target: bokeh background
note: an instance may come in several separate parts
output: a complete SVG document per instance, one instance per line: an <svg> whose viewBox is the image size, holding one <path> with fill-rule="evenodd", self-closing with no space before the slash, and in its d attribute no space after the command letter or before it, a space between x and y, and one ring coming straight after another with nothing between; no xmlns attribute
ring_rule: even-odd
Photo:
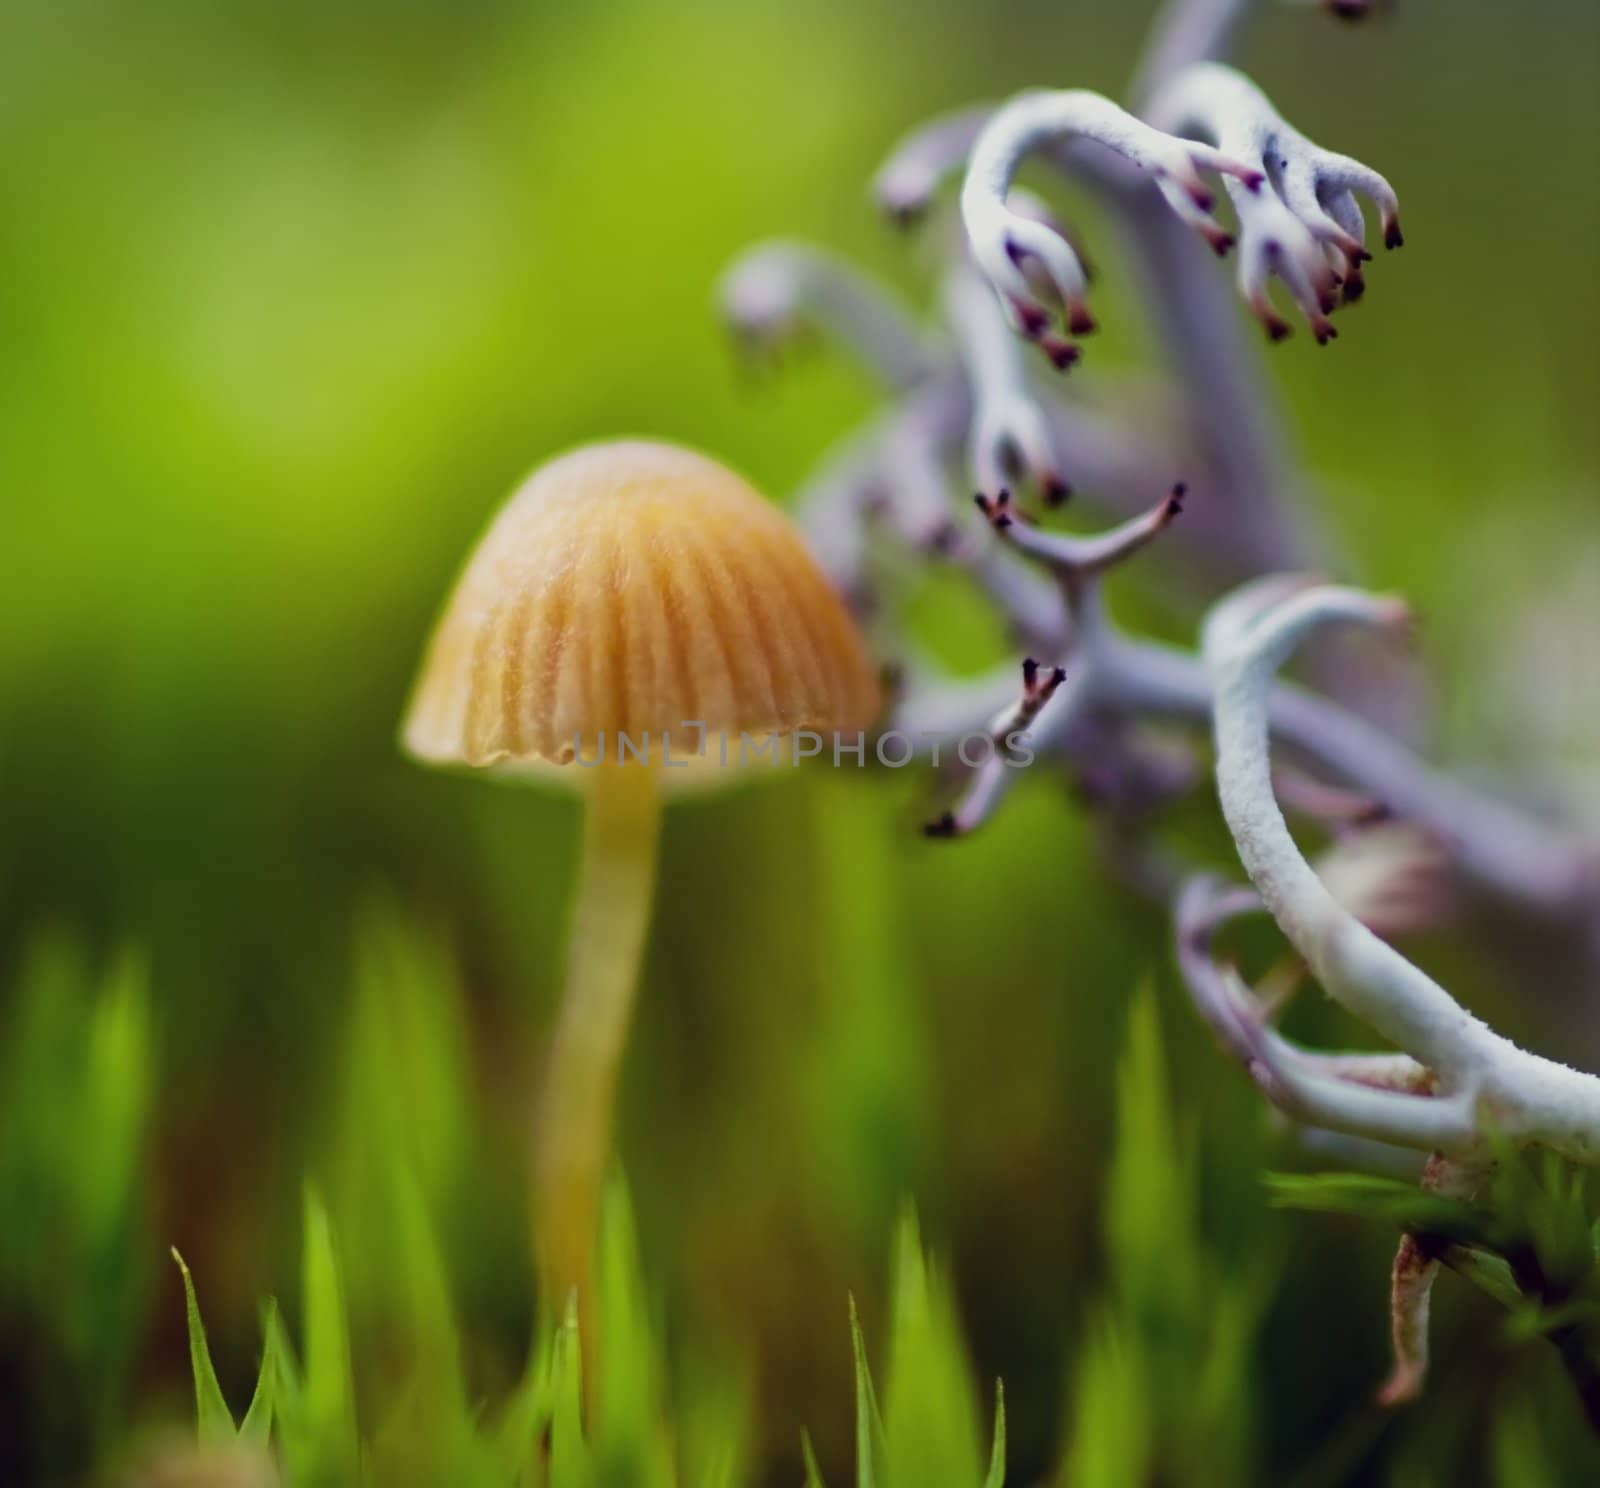
<svg viewBox="0 0 1600 1488"><path fill-rule="evenodd" d="M781 498L876 396L842 357L813 358L776 383L738 377L710 308L716 274L751 239L795 234L840 248L921 296L916 256L874 217L864 185L889 144L929 112L1036 83L1121 89L1148 18L1145 5L890 3L206 3L10 0L0 18L0 1154L0 1480L70 1482L138 1432L191 1409L175 1243L195 1270L224 1387L242 1404L259 1346L256 1305L270 1291L295 1310L300 1185L317 1176L361 1257L363 1146L404 1125L427 1171L478 1388L491 1395L518 1371L532 1313L523 1186L531 1092L558 983L579 819L567 799L422 772L397 755L394 729L431 617L485 518L529 466L576 440L639 431L707 447ZM1251 1473L1269 1483L1476 1482L1490 1471L1488 1404L1527 1395L1565 1468L1593 1467L1559 1373L1447 1279L1437 1300L1438 1379L1421 1406L1388 1418L1366 1403L1385 1366L1388 1232L1267 1209L1258 1172L1307 1161L1265 1127L1251 1090L1215 1053L1172 982L1162 914L1130 898L1097 863L1079 807L1041 780L976 839L945 847L918 836L926 781L828 772L674 809L620 1127L647 1268L678 1353L733 1369L752 1389L756 1481L796 1482L800 1427L845 1482L851 1410L846 1292L879 1324L889 1230L908 1197L954 1280L979 1379L1006 1378L1014 1482L1041 1481L1058 1457L1083 1332L1107 1273L1100 1207L1129 1000L1142 980L1156 988L1178 1115L1198 1160L1200 1225L1231 1272L1259 1275L1270 1299L1250 1353ZM1246 29L1242 60L1310 136L1381 166L1402 192L1408 238L1326 352L1302 335L1271 355L1272 384L1353 578L1403 589L1423 612L1437 754L1540 792L1593 788L1600 723L1600 549L1596 537L1600 14L1591 5L1399 4L1377 24L1343 29L1306 6L1267 4ZM1540 1048L1600 1058L1592 999L1547 946L1474 940L1466 926L1425 951L1491 1019ZM95 1021L96 988L142 984L142 1077L85 1101L82 1065L119 1032ZM1105 333L1078 376L1144 363L1153 344L1107 239L1099 291ZM1004 653L981 609L955 598L923 615L937 642L972 664ZM1155 563L1118 581L1117 602L1181 634Z"/></svg>

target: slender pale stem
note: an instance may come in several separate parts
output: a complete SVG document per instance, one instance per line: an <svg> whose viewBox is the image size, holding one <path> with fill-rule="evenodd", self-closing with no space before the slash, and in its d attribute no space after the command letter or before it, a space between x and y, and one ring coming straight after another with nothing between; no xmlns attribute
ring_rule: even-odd
<svg viewBox="0 0 1600 1488"><path fill-rule="evenodd" d="M1170 0L1154 20L1129 91L1133 108L1142 113L1154 97L1174 77L1199 62L1219 60L1231 52L1233 35L1248 6L1248 0Z"/></svg>
<svg viewBox="0 0 1600 1488"><path fill-rule="evenodd" d="M576 1287L583 1322L593 1319L592 1272L601 1190L611 1139L614 1096L631 1016L653 896L660 814L659 781L655 765L608 763L595 766L588 801L581 875L569 947L566 983L540 1102L535 1161L535 1249L544 1302L559 1312L567 1295ZM593 1328L583 1341L592 1353Z"/></svg>

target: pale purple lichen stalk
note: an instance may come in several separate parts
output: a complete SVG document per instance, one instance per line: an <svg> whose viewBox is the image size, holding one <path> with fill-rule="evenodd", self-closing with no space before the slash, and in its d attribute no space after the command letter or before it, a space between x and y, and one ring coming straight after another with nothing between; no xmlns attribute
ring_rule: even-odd
<svg viewBox="0 0 1600 1488"><path fill-rule="evenodd" d="M1252 582L1210 611L1202 653L1124 630L1106 606L1105 578L1149 548L1179 602L1245 576L1298 569L1327 551L1298 500L1305 483L1285 456L1277 415L1224 284L1193 235L1221 253L1238 248L1238 291L1274 341L1288 330L1268 291L1278 279L1320 343L1334 338L1333 313L1365 289L1366 229L1358 197L1374 203L1385 244L1399 246L1398 199L1383 175L1307 140L1248 77L1220 63L1244 0L1169 0L1153 29L1126 108L1085 90L1039 91L941 116L906 136L876 176L873 194L892 220L932 235L938 288L932 329L837 259L788 243L753 250L724 280L723 310L748 351L764 356L806 324L826 328L881 378L894 404L835 450L797 500L797 513L827 570L866 622L895 678L886 725L921 741L984 733L996 746L928 816L927 835L954 839L981 828L1022 778L1020 754L1073 785L1093 815L1109 866L1144 894L1174 900L1179 967L1201 1016L1274 1107L1327 1150L1382 1163L1403 1149L1425 1154L1424 1186L1469 1196L1482 1175L1489 1131L1587 1163L1600 1158L1600 1080L1519 1048L1480 1022L1387 940L1446 920L1463 890L1555 927L1585 927L1600 947L1600 856L1593 842L1453 776L1333 697L1276 676L1298 642L1336 623L1395 626L1405 614L1396 602L1292 577ZM1061 385L1092 326L1083 246L1013 178L1032 155L1107 207L1126 262L1176 381L1096 400ZM995 608L1022 658L973 678L952 678L924 657L898 614L905 571L932 562L960 569ZM1218 796L1252 887L1197 873L1159 833L1162 812L1205 780L1207 735L1214 736ZM1298 1047L1272 1026L1289 993L1307 971L1395 1050L1328 1054ZM1391 1276L1396 1368L1382 1398L1409 1399L1425 1376L1428 1295L1438 1261L1408 1239ZM1277 922L1297 954L1252 987L1215 947L1234 920L1265 914ZM1071 492L1121 523L1086 537L1045 525ZM1334 840L1312 866L1290 835L1283 808ZM944 186L961 178L959 224L949 221ZM1341 0L1324 7L1342 15L1371 7ZM1234 223L1216 215L1221 190Z"/></svg>
<svg viewBox="0 0 1600 1488"><path fill-rule="evenodd" d="M1393 920L1392 891L1415 911L1417 878L1431 871L1402 847L1374 866L1383 883L1356 885L1355 904L1335 893L1338 875L1319 876L1291 836L1272 782L1270 713L1276 673L1297 645L1329 625L1404 626L1410 615L1398 601L1348 589L1271 578L1247 587L1214 609L1205 626L1204 657L1215 688L1216 778L1223 813L1254 890L1234 889L1202 877L1185 886L1176 903L1178 961L1194 1001L1222 1043L1281 1112L1317 1128L1432 1153L1424 1183L1440 1190L1467 1191L1489 1161L1494 1139L1545 1148L1585 1165L1600 1159L1600 1078L1521 1049L1473 1016L1445 989L1379 935L1385 915L1392 934L1412 927ZM1399 1052L1325 1056L1300 1049L1272 1030L1269 1014L1232 965L1213 955L1212 940L1231 919L1262 910L1269 913L1322 987ZM1428 1299L1438 1262L1408 1235L1397 1253L1391 1290L1395 1369L1380 1398L1392 1405L1416 1395L1425 1376Z"/></svg>

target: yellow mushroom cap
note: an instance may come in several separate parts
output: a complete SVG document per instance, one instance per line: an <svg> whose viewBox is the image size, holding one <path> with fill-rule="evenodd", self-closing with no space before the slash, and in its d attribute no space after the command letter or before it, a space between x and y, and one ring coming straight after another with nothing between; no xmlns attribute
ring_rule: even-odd
<svg viewBox="0 0 1600 1488"><path fill-rule="evenodd" d="M810 731L861 730L873 721L879 705L879 687L856 626L788 520L738 475L703 455L665 443L629 440L580 447L542 466L515 491L469 559L432 638L402 732L406 749L428 763L486 766L506 762L570 762L577 750L614 759L619 733L636 740L670 733L674 751L693 752L698 722L711 740Z"/></svg>

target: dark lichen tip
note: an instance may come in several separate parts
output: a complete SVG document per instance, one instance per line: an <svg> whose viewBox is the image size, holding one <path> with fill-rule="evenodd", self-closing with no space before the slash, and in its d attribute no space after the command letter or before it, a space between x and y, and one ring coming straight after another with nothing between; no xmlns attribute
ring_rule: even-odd
<svg viewBox="0 0 1600 1488"><path fill-rule="evenodd" d="M1032 656L1024 658L1021 664L1022 673L1025 685L1031 687L1037 675L1039 664Z"/></svg>
<svg viewBox="0 0 1600 1488"><path fill-rule="evenodd" d="M1397 218L1385 225L1384 234L1384 241L1386 249L1397 249L1404 246L1404 237Z"/></svg>
<svg viewBox="0 0 1600 1488"><path fill-rule="evenodd" d="M1071 496L1073 490L1067 482L1056 476L1047 476L1041 484L1041 497L1047 507L1054 509L1063 505Z"/></svg>
<svg viewBox="0 0 1600 1488"><path fill-rule="evenodd" d="M885 202L885 211L887 219L894 228L901 231L909 231L921 221L927 205L925 201L919 199L906 197L896 197Z"/></svg>
<svg viewBox="0 0 1600 1488"><path fill-rule="evenodd" d="M1021 300L1013 300L1012 304L1023 335L1029 339L1037 340L1045 333L1049 324L1049 317L1046 311L1037 305Z"/></svg>
<svg viewBox="0 0 1600 1488"><path fill-rule="evenodd" d="M1076 307L1070 313L1068 321L1068 328L1073 336L1085 336L1094 332L1097 328L1097 323L1093 316L1086 308Z"/></svg>
<svg viewBox="0 0 1600 1488"><path fill-rule="evenodd" d="M1039 345L1053 365L1058 371L1066 371L1082 358L1080 349L1071 342L1062 337L1051 334L1039 338Z"/></svg>
<svg viewBox="0 0 1600 1488"><path fill-rule="evenodd" d="M922 830L924 836L930 839L944 839L956 836L957 826L954 815L947 811L936 818L924 824Z"/></svg>

